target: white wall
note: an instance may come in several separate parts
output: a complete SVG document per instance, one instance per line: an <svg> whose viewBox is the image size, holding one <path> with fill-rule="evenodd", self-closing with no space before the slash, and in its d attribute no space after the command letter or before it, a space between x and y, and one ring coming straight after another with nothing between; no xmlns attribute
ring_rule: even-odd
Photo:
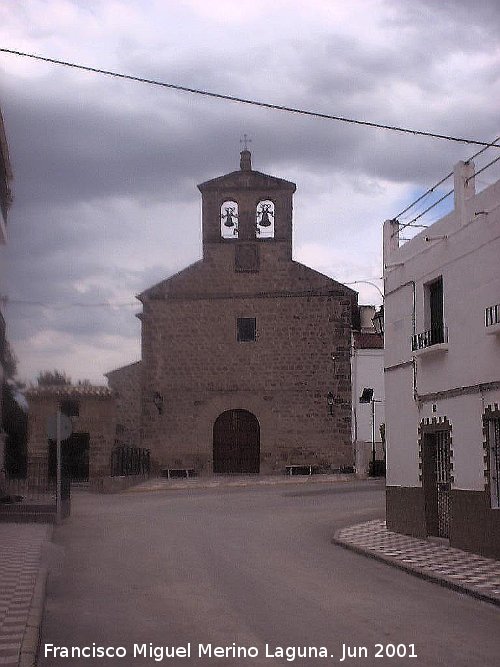
<svg viewBox="0 0 500 667"><path fill-rule="evenodd" d="M385 370L388 484L418 485L418 426L422 419L447 416L452 425L452 441L455 484L457 488L480 490L484 488L483 436L481 419L485 404L500 403L499 391L476 391L473 386L500 381L500 334L489 334L484 324L484 308L500 303L500 181L475 196L469 182L467 189L463 188L464 165L459 163L456 170L455 186L462 189L456 192L456 207L454 211L399 248L393 234L397 227L389 221L384 226L385 300ZM445 325L448 329L449 344L413 353L410 346L413 327L418 334L428 328L425 316L425 284L439 276L443 279ZM466 394L432 400L425 395L468 387Z"/></svg>
<svg viewBox="0 0 500 667"><path fill-rule="evenodd" d="M353 410L356 416L354 438L358 440L371 442L372 436L371 404L360 404L359 399L365 386L374 389L374 399L381 402L375 403L375 441L381 441L379 425L385 422L384 405L385 407L383 364L384 366L384 349L360 349L353 352Z"/></svg>
<svg viewBox="0 0 500 667"><path fill-rule="evenodd" d="M363 404L358 401L364 388L374 388L373 396L376 400L375 407L375 447L377 459L382 459L384 455L379 427L385 420L384 371L384 350L372 348L364 349L358 349L354 347L352 351L351 365L352 375L352 424L353 442L357 472L361 474L367 473L369 464L372 458L372 420L371 403Z"/></svg>

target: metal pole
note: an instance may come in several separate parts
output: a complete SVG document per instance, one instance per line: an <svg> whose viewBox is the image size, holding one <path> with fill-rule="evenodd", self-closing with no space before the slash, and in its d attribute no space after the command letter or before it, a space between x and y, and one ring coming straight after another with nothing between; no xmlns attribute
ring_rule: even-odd
<svg viewBox="0 0 500 667"><path fill-rule="evenodd" d="M372 397L371 403L371 407L372 429L372 476L376 475L375 474L375 462L376 458L375 445L375 401Z"/></svg>
<svg viewBox="0 0 500 667"><path fill-rule="evenodd" d="M57 523L61 523L61 505L62 501L61 494L61 484L62 480L61 473L61 413L58 408L56 418L56 456L57 460L56 473L56 501L57 519Z"/></svg>

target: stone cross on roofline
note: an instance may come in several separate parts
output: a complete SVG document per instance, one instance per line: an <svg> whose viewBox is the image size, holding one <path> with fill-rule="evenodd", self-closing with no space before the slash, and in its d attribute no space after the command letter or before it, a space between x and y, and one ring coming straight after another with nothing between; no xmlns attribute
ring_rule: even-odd
<svg viewBox="0 0 500 667"><path fill-rule="evenodd" d="M240 138L240 144L244 145L243 146L243 150L245 151L248 151L248 144L253 142L252 141L251 138L248 137L246 133L244 133L242 138Z"/></svg>

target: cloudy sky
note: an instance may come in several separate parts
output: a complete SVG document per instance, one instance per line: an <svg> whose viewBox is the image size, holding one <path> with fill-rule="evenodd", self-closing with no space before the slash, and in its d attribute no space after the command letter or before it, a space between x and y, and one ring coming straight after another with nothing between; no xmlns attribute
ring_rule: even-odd
<svg viewBox="0 0 500 667"><path fill-rule="evenodd" d="M6 317L22 380L33 380L40 370L58 368L73 377L105 382L102 373L140 358L139 304L134 295L198 259L201 255L199 183L239 168L240 136L250 135L254 169L296 182L294 258L342 282L369 281L381 286L381 225L447 173L458 160L469 158L478 147L283 113L107 77L0 53L0 104L4 116L14 174L14 202L9 219L9 245L1 250L2 294L7 296ZM20 0L0 4L0 47L186 86L367 121L489 141L500 135L500 4L495 0L352 0L129 0ZM380 293L368 284L359 283L360 303L380 303ZM490 168L478 177L478 190L499 177L499 168ZM430 197L400 221L408 221L434 200ZM476 163L479 168L496 157L490 148ZM443 210L429 212L421 222L432 223Z"/></svg>

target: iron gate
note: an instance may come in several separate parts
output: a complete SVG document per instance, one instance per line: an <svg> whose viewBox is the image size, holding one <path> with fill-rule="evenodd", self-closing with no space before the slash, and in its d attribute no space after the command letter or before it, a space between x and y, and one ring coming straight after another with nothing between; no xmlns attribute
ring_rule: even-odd
<svg viewBox="0 0 500 667"><path fill-rule="evenodd" d="M490 450L490 456L489 460L490 466L491 503L493 507L500 508L500 418L488 420L489 425L488 432L488 442Z"/></svg>
<svg viewBox="0 0 500 667"><path fill-rule="evenodd" d="M438 537L449 538L450 516L450 499L451 485L450 462L450 444L449 431L438 431L435 435L436 461L437 510L438 528Z"/></svg>
<svg viewBox="0 0 500 667"><path fill-rule="evenodd" d="M146 475L150 473L151 462L149 449L140 448L128 446L119 446L114 448L111 454L111 476Z"/></svg>
<svg viewBox="0 0 500 667"><path fill-rule="evenodd" d="M451 475L450 452L450 428L433 429L424 429L423 442L423 479L426 529L427 535L448 538L450 533L451 509Z"/></svg>

